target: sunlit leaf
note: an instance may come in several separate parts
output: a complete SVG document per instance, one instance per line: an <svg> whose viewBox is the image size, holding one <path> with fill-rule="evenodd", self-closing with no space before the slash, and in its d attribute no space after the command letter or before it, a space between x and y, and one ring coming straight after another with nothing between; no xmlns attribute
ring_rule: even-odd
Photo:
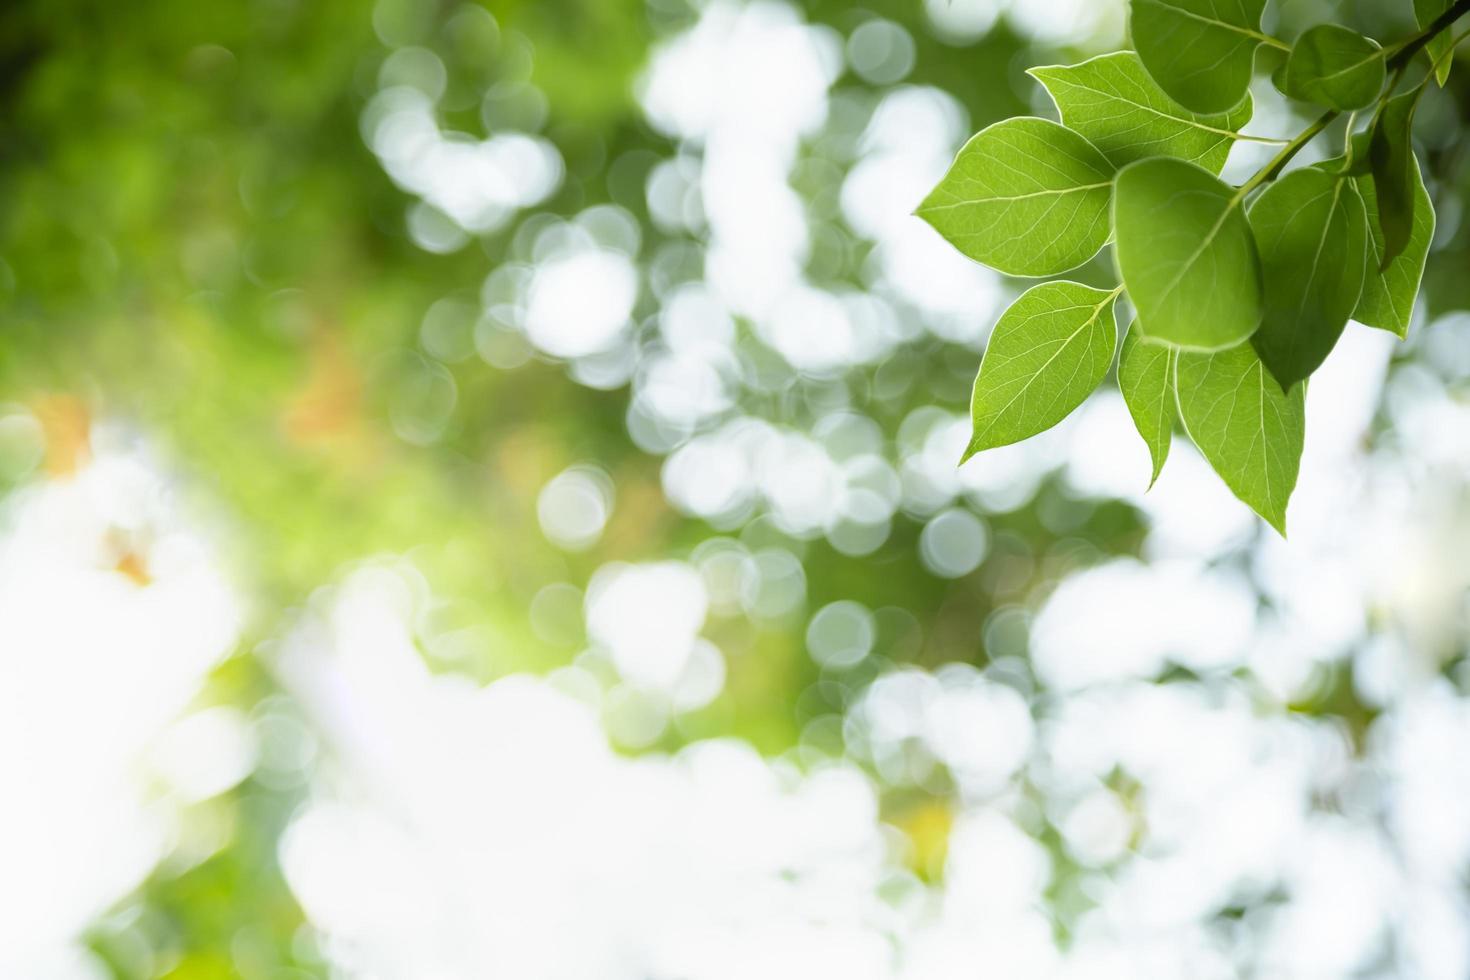
<svg viewBox="0 0 1470 980"><path fill-rule="evenodd" d="M1079 406L1106 376L1116 347L1116 329L1113 312L1118 291L1105 291L1070 282L1051 282L1036 286L1021 296L1000 318L987 345L972 396L973 434L964 459L984 450L1018 442L1054 426Z"/></svg>
<svg viewBox="0 0 1470 980"><path fill-rule="evenodd" d="M965 144L945 176L915 212L967 256L1010 275L1036 277L1054 275L1076 267L1095 255L1107 240L1113 165L1083 137L1051 121L1025 117L1002 121L980 132Z"/></svg>
<svg viewBox="0 0 1470 980"><path fill-rule="evenodd" d="M1152 462L1151 486L1157 481L1169 453L1176 410L1173 390L1172 363L1175 352L1165 345L1145 342L1136 328L1129 330L1123 341L1118 370L1118 383L1128 409L1138 431L1149 449Z"/></svg>
<svg viewBox="0 0 1470 980"><path fill-rule="evenodd" d="M1259 29L1265 0L1133 0L1130 24L1133 42L1147 70L1167 93L1185 107L1196 112L1225 112L1238 104L1247 93L1253 70L1255 51L1264 38Z"/></svg>
<svg viewBox="0 0 1470 980"><path fill-rule="evenodd" d="M1273 183L1251 206L1249 219L1262 263L1265 305L1261 328L1250 338L1262 360L1285 389L1306 378L1324 361L1340 337L1361 296L1372 249L1363 201L1355 179L1317 168L1297 170Z"/></svg>
<svg viewBox="0 0 1470 980"><path fill-rule="evenodd" d="M1139 316L1138 328L1153 339L1196 350L1217 350L1240 344L1258 328L1262 314L1262 283L1254 241L1236 192L1203 169L1182 161L1159 157L1132 164L1118 174L1114 218L1118 267Z"/></svg>
<svg viewBox="0 0 1470 980"><path fill-rule="evenodd" d="M1304 409L1305 385L1294 386L1289 394L1284 392L1248 343L1213 354L1180 353L1176 356L1175 383L1180 416L1187 433L1233 493L1285 536L1287 504L1296 483L1304 439Z"/></svg>
<svg viewBox="0 0 1470 980"><path fill-rule="evenodd" d="M1052 66L1033 69L1029 72L1044 85L1057 107L1063 123L1089 140L1119 168L1147 156L1175 156L1219 174L1240 129L1250 121L1254 107L1249 94L1228 112L1204 114L1189 112L1166 94L1144 68L1136 53L1126 51L1103 55L1073 66Z"/></svg>
<svg viewBox="0 0 1470 980"><path fill-rule="evenodd" d="M1341 111L1360 109L1373 103L1383 88L1386 72L1384 51L1375 41L1347 28L1331 24L1323 24L1310 29L1299 38L1286 64L1283 90L1294 98L1312 102Z"/></svg>

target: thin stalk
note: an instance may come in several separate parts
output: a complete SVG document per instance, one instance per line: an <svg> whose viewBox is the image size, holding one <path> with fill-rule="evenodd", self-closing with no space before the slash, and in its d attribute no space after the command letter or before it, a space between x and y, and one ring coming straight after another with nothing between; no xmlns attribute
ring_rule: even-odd
<svg viewBox="0 0 1470 980"><path fill-rule="evenodd" d="M1419 33L1410 38L1394 49L1387 62L1389 69L1397 69L1401 65L1406 64L1436 36L1465 14L1470 12L1470 0L1459 0Z"/></svg>
<svg viewBox="0 0 1470 980"><path fill-rule="evenodd" d="M1393 49L1386 62L1393 75L1378 105L1375 115L1375 124L1383 106L1401 81L1410 62L1433 38L1449 27L1463 15L1470 12L1470 0L1459 0L1428 26ZM1275 179L1293 158L1341 114L1333 109L1325 113L1288 144L1269 162L1238 190L1233 201L1238 203L1263 184Z"/></svg>
<svg viewBox="0 0 1470 980"><path fill-rule="evenodd" d="M1234 200L1237 204L1261 185L1275 178L1291 159L1303 148L1337 118L1340 113L1334 109L1321 116L1305 130L1283 148L1280 152L1237 191Z"/></svg>

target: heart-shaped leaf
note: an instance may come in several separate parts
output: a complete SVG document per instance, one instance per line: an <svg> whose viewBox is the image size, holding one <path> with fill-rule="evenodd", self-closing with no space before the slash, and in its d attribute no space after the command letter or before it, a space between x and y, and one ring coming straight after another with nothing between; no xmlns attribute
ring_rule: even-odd
<svg viewBox="0 0 1470 980"><path fill-rule="evenodd" d="M1032 69L1030 73L1042 83L1056 104L1063 123L1089 140L1118 167L1152 156L1172 156L1195 163L1218 175L1240 130L1252 118L1253 106L1249 94L1228 112L1203 114L1188 111L1167 95L1145 70L1137 54L1126 51L1103 55L1073 66L1051 66Z"/></svg>
<svg viewBox="0 0 1470 980"><path fill-rule="evenodd" d="M1038 277L1058 274L1085 263L1107 242L1113 166L1088 140L1054 122L1025 116L1000 122L980 132L965 144L947 173L915 212L966 255L1009 275Z"/></svg>
<svg viewBox="0 0 1470 980"><path fill-rule="evenodd" d="M1021 296L1000 318L988 342L972 395L973 436L963 459L983 450L1019 442L1054 426L1079 406L1106 376L1116 348L1116 328L1113 311L1118 291L1105 291L1070 282L1050 282L1036 286Z"/></svg>

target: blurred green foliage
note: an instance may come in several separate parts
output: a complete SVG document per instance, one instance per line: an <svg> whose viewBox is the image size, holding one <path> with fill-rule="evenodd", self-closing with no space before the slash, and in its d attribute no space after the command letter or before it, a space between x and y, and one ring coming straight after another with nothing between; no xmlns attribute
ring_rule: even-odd
<svg viewBox="0 0 1470 980"><path fill-rule="evenodd" d="M262 0L225 4L162 0L141 4L37 0L0 8L0 400L32 404L58 396L144 431L219 518L246 589L259 600L241 653L272 636L312 593L353 561L380 553L407 553L457 619L486 626L484 645L461 667L484 679L569 662L582 638L539 636L526 613L533 595L550 582L584 583L602 563L687 553L714 531L671 510L659 490L660 461L631 443L624 428L627 394L574 385L553 362L501 372L475 358L449 365L459 397L443 437L417 446L393 434L391 406L411 393L424 311L446 295L474 295L486 273L507 256L515 226L447 256L421 250L404 230L408 201L363 142L358 123L390 43L430 46L449 68L446 124L480 132L478 93L502 80L532 80L550 106L545 131L567 161L567 180L542 210L563 215L613 200L650 226L641 191L645 170L674 149L642 121L631 88L656 36L693 21L693 11L670 0L491 0L494 32L461 17L458 3ZM821 541L794 542L759 520L740 533L749 544L777 540L804 561L810 609L843 597L878 609L882 644L914 664L984 663L990 615L1072 568L1137 548L1143 529L1127 504L1075 499L1053 478L1025 508L990 518L991 555L976 573L950 582L928 573L918 561L919 523L901 519L876 555L850 559ZM318 976L322 970L274 863L275 838L303 791L255 780L214 804L233 828L232 844L193 868L160 868L122 922L99 923L92 944L121 977L227 978L252 961L256 976ZM711 707L678 720L663 744L733 733L772 753L791 747L806 720L840 707L843 690L824 687L804 648L804 618L765 628L731 617L707 628L730 662L725 692ZM974 128L1030 109L1025 68L1070 56L1029 48L1003 25L975 44L952 47L932 38L918 2L815 0L805 16L844 32L874 13L908 26L918 45L912 83L934 85L961 100ZM594 460L616 478L620 502L602 542L584 554L565 555L545 545L536 521L536 495L547 479L576 460ZM903 348L886 367L913 376L904 399L865 406L890 436L907 413L927 400L962 410L976 366L973 351L929 338ZM947 818L941 792L892 799L889 815L915 837L920 868L938 867ZM242 655L221 667L208 696L250 706L275 690L257 661ZM1470 301L1464 235L1430 264L1430 305ZM1429 148L1431 172L1464 174L1464 125ZM141 928L174 958L141 964L117 936ZM805 195L823 193L823 169L799 166L794 182ZM1464 107L1470 72L1452 78ZM852 260L829 274L856 281ZM801 399L783 406L800 420Z"/></svg>

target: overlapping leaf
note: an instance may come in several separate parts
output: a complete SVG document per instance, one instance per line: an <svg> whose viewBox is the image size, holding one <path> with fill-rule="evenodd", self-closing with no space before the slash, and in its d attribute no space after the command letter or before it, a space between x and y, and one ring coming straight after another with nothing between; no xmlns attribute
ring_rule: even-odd
<svg viewBox="0 0 1470 980"><path fill-rule="evenodd" d="M1188 111L1171 98L1149 75L1136 53L1127 51L1103 55L1073 66L1052 66L1032 69L1030 73L1044 85L1057 107L1063 123L1093 143L1118 168L1150 156L1171 156L1193 162L1218 175L1241 129L1249 122L1254 108L1248 95L1227 112L1203 114Z"/></svg>
<svg viewBox="0 0 1470 980"><path fill-rule="evenodd" d="M1133 43L1148 71L1164 90L1186 108L1201 113L1226 112L1239 103L1248 92L1257 46L1265 39L1259 27L1266 0L1133 0L1130 24Z"/></svg>
<svg viewBox="0 0 1470 980"><path fill-rule="evenodd" d="M1384 251L1379 224L1376 190L1371 179L1358 177L1359 189L1364 198L1374 250L1374 260L1353 318L1361 323L1393 332L1401 338L1406 336L1412 319L1436 226L1434 206L1416 160L1413 164L1413 216L1409 240L1404 251L1381 266Z"/></svg>
<svg viewBox="0 0 1470 980"><path fill-rule="evenodd" d="M1285 66L1284 91L1294 98L1319 104L1341 111L1360 109L1373 103L1383 88L1386 72L1384 51L1375 41L1347 28L1331 24L1323 24L1309 29L1298 40Z"/></svg>
<svg viewBox="0 0 1470 980"><path fill-rule="evenodd" d="M1105 377L1116 347L1116 328L1113 313L1117 292L1099 290L1072 282L1048 282L1035 287L1024 294L1000 317L987 346L972 394L973 435L964 459L984 450L1021 441L1054 426L1080 405Z"/></svg>
<svg viewBox="0 0 1470 980"><path fill-rule="evenodd" d="M1346 156L1281 176L1286 163L1340 114L1375 105L1392 66L1400 69L1425 40L1422 34L1386 51L1373 39L1329 23L1308 30L1290 47L1260 31L1265 0L1131 0L1131 34L1136 50L1031 71L1052 97L1064 126L1029 118L999 124L974 137L917 212L970 257L1012 275L1051 276L1086 262L1112 237L1122 286L1111 293L1074 283L1047 283L1024 294L1000 319L987 350L972 397L973 435L965 456L1020 441L1053 426L1082 403L1105 374L1117 343L1115 300L1125 288L1138 316L1119 357L1118 382L1130 414L1151 455L1151 487L1168 459L1176 415L1228 487L1283 534L1303 448L1305 381L1328 356L1352 317L1403 336L1409 324L1434 233L1434 212L1410 139L1420 87L1382 104ZM1278 159L1237 190L1217 177L1254 109L1249 93L1257 48L1264 44L1290 53L1274 77L1283 93L1332 109L1287 146ZM1453 0L1415 0L1420 24L1437 23ZM1432 43L1430 56L1449 53L1447 34Z"/></svg>
<svg viewBox="0 0 1470 980"><path fill-rule="evenodd" d="M1167 459L1171 444L1173 425L1176 413L1173 386L1173 350L1165 345L1145 342L1136 326L1124 338L1119 360L1118 381L1125 403L1139 433L1149 449L1152 463L1151 487L1157 480Z"/></svg>
<svg viewBox="0 0 1470 980"><path fill-rule="evenodd" d="M1369 153L1371 173L1376 193L1378 226L1381 232L1380 269L1385 269L1406 250L1413 233L1417 164L1413 153L1411 137L1414 116L1418 101L1416 93L1409 92L1389 100L1385 105L1370 136Z"/></svg>
<svg viewBox="0 0 1470 980"><path fill-rule="evenodd" d="M1444 57L1449 51L1453 40L1447 32L1441 32L1429 41L1425 49L1429 57L1436 65L1436 80L1441 87L1447 83L1452 67L1452 58ZM1427 28L1441 15L1449 9L1454 0L1414 0L1415 13L1419 26Z"/></svg>
<svg viewBox="0 0 1470 980"><path fill-rule="evenodd" d="M1095 255L1107 240L1113 165L1084 138L1054 122L1037 118L1016 118L997 123L974 136L962 149L946 175L915 212L966 255L1009 275L1036 277L1054 275L1076 267Z"/></svg>
<svg viewBox="0 0 1470 980"><path fill-rule="evenodd" d="M1194 350L1217 350L1237 345L1254 333L1261 321L1263 308L1261 274L1253 237L1236 192L1196 165L1168 158L1155 158L1132 164L1120 172L1116 181L1114 219L1117 259L1121 275L1139 315L1138 328L1151 338Z"/></svg>
<svg viewBox="0 0 1470 980"><path fill-rule="evenodd" d="M1317 167L1294 171L1272 184L1251 206L1249 218L1263 266L1265 307L1261 327L1251 338L1259 356L1285 389L1310 376L1331 352L1358 303L1368 270L1368 256L1372 250L1364 204L1355 179Z"/></svg>
<svg viewBox="0 0 1470 980"><path fill-rule="evenodd" d="M1248 343L1213 354L1178 353L1175 366L1175 385L1180 416L1187 433L1234 494L1285 535L1287 505L1296 483L1304 441L1305 385L1294 386L1289 394L1283 391Z"/></svg>

